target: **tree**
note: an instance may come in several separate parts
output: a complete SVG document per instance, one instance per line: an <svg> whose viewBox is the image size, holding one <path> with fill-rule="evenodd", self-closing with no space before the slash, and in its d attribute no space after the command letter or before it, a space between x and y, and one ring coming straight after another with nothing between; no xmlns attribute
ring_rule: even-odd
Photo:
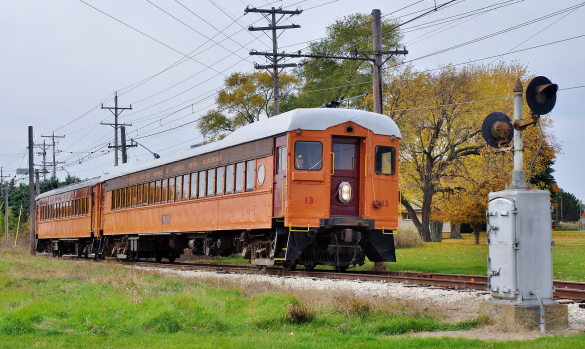
<svg viewBox="0 0 585 349"><path fill-rule="evenodd" d="M252 73L233 73L224 80L225 87L220 90L216 99L217 107L208 111L198 122L197 126L201 134L205 137L206 141L211 141L224 138L228 134L240 127L273 115L273 76L267 72L256 72ZM280 75L279 90L281 94L281 99L286 102L290 97L298 80L296 77L284 73Z"/></svg>
<svg viewBox="0 0 585 349"><path fill-rule="evenodd" d="M481 125L484 119L490 112L499 111L513 116L513 103L508 99L517 78L525 75L525 67L516 63L508 64L500 63L492 66L470 66L460 69L448 66L436 72L428 71L418 72L407 66L395 76L388 76L387 107L389 114L400 126L402 135L400 152L402 203L413 217L413 221L423 240L428 242L432 238L429 229L431 219L449 221L453 224L471 223L478 240L480 228L485 224L485 212L488 192L504 189L512 169L512 154L497 154L491 149L487 149L480 133ZM544 132L544 145L535 162L533 174L545 172L559 147L551 131L552 121L544 117L541 121ZM525 145L524 159L527 176L529 166L540 139L540 133L535 126L524 131ZM413 204L422 208L422 221L415 216ZM528 107L524 111L528 118Z"/></svg>
<svg viewBox="0 0 585 349"><path fill-rule="evenodd" d="M305 59L302 64L295 72L302 80L302 86L298 94L283 104L286 109L319 107L327 102L364 94L372 91L372 78L373 70L371 62L347 60L323 59ZM327 27L327 34L325 38L309 45L309 53L315 55L326 55L349 56L349 52L355 49L366 51L372 51L372 18L370 14L357 13L342 18ZM391 19L382 18L382 50L391 50L397 47L400 37L395 23ZM371 109L371 104L366 106L362 100L357 100L354 102L360 109L365 107ZM394 62L392 58L389 62Z"/></svg>
<svg viewBox="0 0 585 349"><path fill-rule="evenodd" d="M558 200L560 211L559 218L562 217L562 221L574 222L579 220L580 214L580 205L576 197L571 193L566 192L561 189L560 193L558 195Z"/></svg>

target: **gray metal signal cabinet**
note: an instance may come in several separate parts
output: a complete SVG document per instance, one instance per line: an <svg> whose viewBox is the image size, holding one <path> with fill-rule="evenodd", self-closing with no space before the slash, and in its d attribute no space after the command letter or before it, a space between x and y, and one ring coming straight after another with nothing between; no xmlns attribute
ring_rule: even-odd
<svg viewBox="0 0 585 349"><path fill-rule="evenodd" d="M555 246L552 240L550 195L548 191L524 189L510 189L502 191L490 193L487 215L487 235L489 248L488 263L488 274L490 294L493 298L526 304L538 304L536 293L542 299L545 304L552 302L553 294L552 248Z"/></svg>

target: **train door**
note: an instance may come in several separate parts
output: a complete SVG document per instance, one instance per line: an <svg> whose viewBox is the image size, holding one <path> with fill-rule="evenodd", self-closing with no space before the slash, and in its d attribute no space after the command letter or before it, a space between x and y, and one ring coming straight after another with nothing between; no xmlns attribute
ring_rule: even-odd
<svg viewBox="0 0 585 349"><path fill-rule="evenodd" d="M359 156L360 152L359 147L360 143L358 138L341 137L333 137L332 142L332 171L330 192L331 216L350 216L355 217L359 216L359 163L360 165Z"/></svg>
<svg viewBox="0 0 585 349"><path fill-rule="evenodd" d="M274 171L273 204L273 208L272 217L281 217L285 214L282 206L283 198L283 189L286 193L284 186L286 182L287 158L287 135L275 138L274 165Z"/></svg>

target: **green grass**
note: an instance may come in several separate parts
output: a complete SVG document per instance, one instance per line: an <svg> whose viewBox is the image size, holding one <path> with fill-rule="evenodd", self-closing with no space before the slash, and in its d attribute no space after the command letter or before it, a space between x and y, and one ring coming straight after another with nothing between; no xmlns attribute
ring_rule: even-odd
<svg viewBox="0 0 585 349"><path fill-rule="evenodd" d="M419 308L414 305L392 304L387 308L349 298L329 306L314 306L310 308L313 313L303 321L291 321L286 313L291 304L303 304L298 296L256 288L252 291L231 287L218 287L192 281L163 277L149 271L129 268L110 262L72 261L49 258L34 258L21 253L3 252L0 256L0 348L181 348L190 347L213 348L393 348L427 347L444 348L531 348L562 347L575 348L585 341L585 335L541 339L533 341L503 343L464 339L432 338L416 338L407 334L424 331L473 329L481 325L478 319L454 324L444 323L432 310Z"/></svg>
<svg viewBox="0 0 585 349"><path fill-rule="evenodd" d="M464 239L451 240L447 238L439 243L430 242L416 248L400 248L396 250L397 263L387 263L388 270L397 271L414 271L440 273L483 275L487 274L487 261L488 247L485 233L480 233L480 245L475 245L475 236L471 234L463 234ZM553 268L556 280L575 281L585 281L585 233L577 232L553 232L553 238L556 246L553 250ZM217 257L209 263L228 264L248 264L247 261L236 255L229 257ZM364 266L358 267L352 270L367 270L372 268L373 263L367 262ZM320 267L324 269L332 269L325 267Z"/></svg>

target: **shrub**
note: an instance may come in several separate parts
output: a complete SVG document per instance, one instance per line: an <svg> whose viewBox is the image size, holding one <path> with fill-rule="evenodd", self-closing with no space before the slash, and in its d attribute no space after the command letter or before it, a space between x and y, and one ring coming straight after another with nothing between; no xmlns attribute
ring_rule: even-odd
<svg viewBox="0 0 585 349"><path fill-rule="evenodd" d="M422 246L423 242L420 236L416 230L411 228L401 228L403 229L398 229L397 233L394 237L395 246L398 248L409 248Z"/></svg>
<svg viewBox="0 0 585 349"><path fill-rule="evenodd" d="M288 304L287 313L287 317L290 322L298 324L301 323L308 322L314 319L315 314L314 310L310 307L295 302Z"/></svg>

